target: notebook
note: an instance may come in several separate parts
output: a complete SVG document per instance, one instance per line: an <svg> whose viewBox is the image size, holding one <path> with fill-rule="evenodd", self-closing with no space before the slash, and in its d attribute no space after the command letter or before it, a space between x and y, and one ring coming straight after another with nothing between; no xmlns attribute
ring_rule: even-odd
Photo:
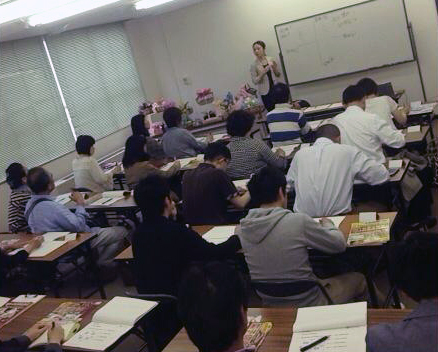
<svg viewBox="0 0 438 352"><path fill-rule="evenodd" d="M118 339L131 330L134 326L141 318L158 305L157 302L125 297L120 297L116 296L95 313L91 322L62 345L68 348L96 351L101 351L105 350L115 343Z"/></svg>
<svg viewBox="0 0 438 352"><path fill-rule="evenodd" d="M249 179L244 179L242 180L238 180L232 181L236 188L240 188L239 187L243 189L247 189L247 184L249 181Z"/></svg>
<svg viewBox="0 0 438 352"><path fill-rule="evenodd" d="M314 307L303 308L299 308L297 312L297 317L293 327L293 334L291 343L289 348L289 352L300 352L301 348L325 336L330 336L327 340L320 344L314 347L311 351L326 352L324 351L337 352L366 352L365 338L367 330L367 302L358 302L349 304Z"/></svg>
<svg viewBox="0 0 438 352"><path fill-rule="evenodd" d="M331 220L338 229L339 227L342 222L346 217L347 216L335 216L331 217L326 217ZM321 218L312 218L317 222L319 222Z"/></svg>
<svg viewBox="0 0 438 352"><path fill-rule="evenodd" d="M296 144L286 145L272 148L272 151L275 153L278 149L282 149L285 153L287 155L291 154L294 151L302 145L298 143Z"/></svg>
<svg viewBox="0 0 438 352"><path fill-rule="evenodd" d="M216 244L219 244L224 242L230 238L235 232L235 230L236 226L217 226L215 227L214 227L209 231L203 235L203 238L209 242Z"/></svg>

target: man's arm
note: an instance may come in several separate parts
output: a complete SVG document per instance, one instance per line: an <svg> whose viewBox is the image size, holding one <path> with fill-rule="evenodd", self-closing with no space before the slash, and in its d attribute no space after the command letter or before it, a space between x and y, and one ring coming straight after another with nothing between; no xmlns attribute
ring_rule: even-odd
<svg viewBox="0 0 438 352"><path fill-rule="evenodd" d="M360 179L367 183L371 185L375 185L380 184L386 182L389 178L389 173L385 166L368 157L366 154L354 147L351 147L352 150L354 148L352 159L352 169L354 173L356 178Z"/></svg>
<svg viewBox="0 0 438 352"><path fill-rule="evenodd" d="M344 236L342 232L332 224L324 226L317 222L309 216L305 214L304 223L304 230L306 238L307 244L310 248L316 249L326 253L339 253L345 251L346 247L346 241Z"/></svg>
<svg viewBox="0 0 438 352"><path fill-rule="evenodd" d="M371 123L373 123L375 127L376 133L379 138L381 143L393 148L400 148L404 146L406 142L405 143L405 138L403 134L400 130L397 130L390 126L388 122L382 119L375 117Z"/></svg>

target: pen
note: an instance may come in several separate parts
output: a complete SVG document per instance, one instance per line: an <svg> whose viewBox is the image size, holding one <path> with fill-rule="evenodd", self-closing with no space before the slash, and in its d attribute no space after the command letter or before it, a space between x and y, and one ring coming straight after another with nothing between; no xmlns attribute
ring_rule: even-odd
<svg viewBox="0 0 438 352"><path fill-rule="evenodd" d="M329 338L329 336L323 336L323 337L305 346L300 348L300 351L303 352L304 352L314 347L323 342Z"/></svg>

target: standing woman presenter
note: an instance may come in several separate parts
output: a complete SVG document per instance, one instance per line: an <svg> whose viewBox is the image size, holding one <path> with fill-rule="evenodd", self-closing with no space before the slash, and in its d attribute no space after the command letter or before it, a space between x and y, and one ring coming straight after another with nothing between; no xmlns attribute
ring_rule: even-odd
<svg viewBox="0 0 438 352"><path fill-rule="evenodd" d="M252 81L257 87L257 90L260 95L264 105L267 110L270 111L274 109L275 105L271 94L274 84L278 82L278 78L281 74L275 60L271 57L266 56L266 44L262 41L255 41L252 46L254 55L256 56L256 60L252 64L250 69Z"/></svg>

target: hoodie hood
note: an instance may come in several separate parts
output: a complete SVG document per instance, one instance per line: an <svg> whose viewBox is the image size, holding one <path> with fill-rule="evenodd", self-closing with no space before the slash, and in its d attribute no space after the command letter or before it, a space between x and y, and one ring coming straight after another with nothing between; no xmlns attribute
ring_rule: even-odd
<svg viewBox="0 0 438 352"><path fill-rule="evenodd" d="M290 210L279 207L274 208L261 208L251 209L246 217L240 221L241 229L241 237L250 243L257 244L263 241L286 215L290 213Z"/></svg>

